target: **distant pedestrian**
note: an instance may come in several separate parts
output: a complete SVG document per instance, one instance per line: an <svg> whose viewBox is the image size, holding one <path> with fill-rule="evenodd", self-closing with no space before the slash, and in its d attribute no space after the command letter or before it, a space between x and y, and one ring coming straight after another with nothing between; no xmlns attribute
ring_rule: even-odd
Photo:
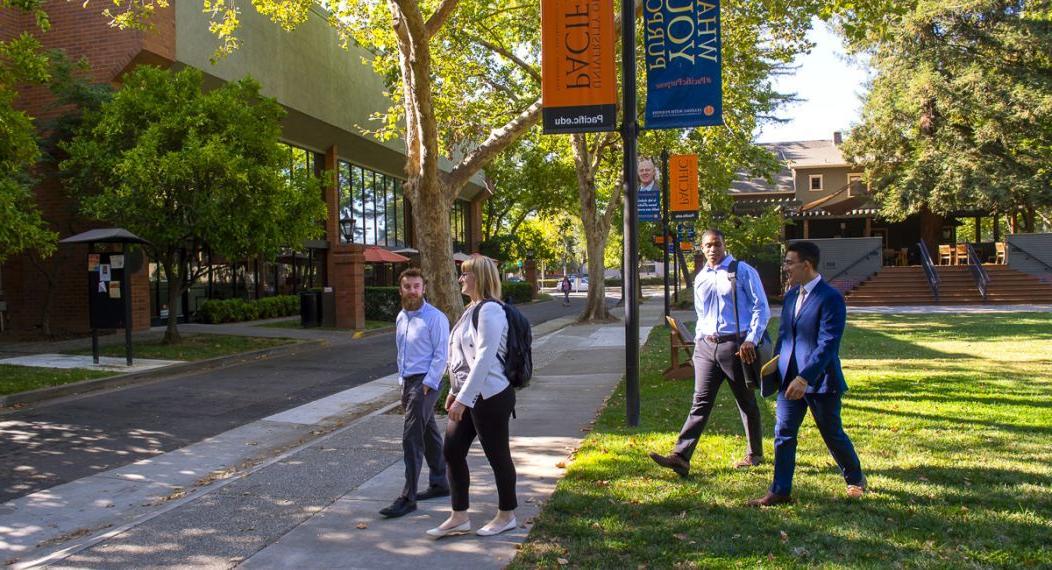
<svg viewBox="0 0 1052 570"><path fill-rule="evenodd" d="M468 450L477 436L493 471L498 495L498 511L494 518L475 532L481 536L495 535L516 528L516 470L510 454L509 420L515 405L516 393L505 374L502 362L507 356L509 323L500 302L501 286L497 267L491 259L481 256L474 256L461 264L461 292L469 297L471 301L451 332L449 368L451 387L445 406L449 414L444 447L452 496L452 512L447 520L426 533L436 538L470 532L471 524L468 514L470 476L467 461Z"/></svg>
<svg viewBox="0 0 1052 570"><path fill-rule="evenodd" d="M448 354L449 322L446 315L424 300L426 281L418 268L408 268L401 273L398 281L402 308L396 319L397 362L402 390L401 401L405 412L402 444L405 464L405 483L402 493L391 505L380 510L381 515L391 518L399 517L417 509L416 501L449 495L446 467L442 451L442 438L434 416ZM417 486L424 459L429 467L429 488L418 493Z"/></svg>
<svg viewBox="0 0 1052 570"><path fill-rule="evenodd" d="M698 272L694 282L694 302L697 319L693 360L695 383L692 405L672 453L668 455L650 454L651 458L660 465L671 469L681 476L688 475L692 455L709 418L722 382L726 379L738 405L748 445L745 456L733 465L737 468L747 468L760 464L763 457L760 411L752 388L747 384L742 364L751 364L757 357L756 347L763 338L770 315L763 286L755 269L727 253L722 232L710 228L702 234L702 248L708 263ZM734 272L733 286L729 275Z"/></svg>
<svg viewBox="0 0 1052 570"><path fill-rule="evenodd" d="M568 276L564 276L560 284L560 290L563 292L564 296L563 306L569 306L570 304L569 295L571 291L572 287L571 281Z"/></svg>
<svg viewBox="0 0 1052 570"><path fill-rule="evenodd" d="M830 453L836 462L846 482L846 496L856 499L862 497L867 485L858 456L851 441L843 429L841 418L841 398L848 388L841 368L839 348L846 324L846 304L840 292L825 282L818 272L820 253L819 247L810 242L796 242L788 246L783 266L793 287L785 295L775 352L779 355L778 368L781 383L777 399L775 437L775 459L773 481L766 496L748 502L752 506L772 506L792 502L791 491L795 467L798 431L809 409Z"/></svg>

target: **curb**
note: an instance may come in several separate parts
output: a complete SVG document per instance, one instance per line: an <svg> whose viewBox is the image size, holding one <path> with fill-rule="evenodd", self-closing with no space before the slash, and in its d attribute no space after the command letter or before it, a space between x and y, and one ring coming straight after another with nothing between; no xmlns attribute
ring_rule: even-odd
<svg viewBox="0 0 1052 570"><path fill-rule="evenodd" d="M318 349L328 345L328 340L305 340L285 345L196 361L182 363L155 369L83 381L0 396L0 414L7 412L11 406L34 404L65 396L90 392L136 383L208 369L221 368L237 364L246 360L284 356L308 350Z"/></svg>

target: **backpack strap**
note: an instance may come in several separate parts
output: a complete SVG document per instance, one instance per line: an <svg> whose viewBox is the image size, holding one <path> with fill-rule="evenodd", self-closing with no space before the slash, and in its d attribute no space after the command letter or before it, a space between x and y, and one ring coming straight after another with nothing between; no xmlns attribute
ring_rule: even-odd
<svg viewBox="0 0 1052 570"><path fill-rule="evenodd" d="M727 272L727 276L732 288L732 300L735 322L736 334L740 342L741 334L737 298L737 282L736 275L739 261L735 258L729 265Z"/></svg>
<svg viewBox="0 0 1052 570"><path fill-rule="evenodd" d="M494 299L484 299L472 310L472 323L473 327L477 332L478 326L479 315L483 305L488 302L500 302Z"/></svg>

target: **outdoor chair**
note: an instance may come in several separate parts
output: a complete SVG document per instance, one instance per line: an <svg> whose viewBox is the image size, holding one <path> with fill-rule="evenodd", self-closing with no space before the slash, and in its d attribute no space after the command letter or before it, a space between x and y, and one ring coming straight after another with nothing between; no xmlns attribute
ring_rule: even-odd
<svg viewBox="0 0 1052 570"><path fill-rule="evenodd" d="M968 265L968 259L967 244L961 243L955 245L955 265Z"/></svg>
<svg viewBox="0 0 1052 570"><path fill-rule="evenodd" d="M694 372L692 358L693 350L695 346L691 335L682 322L670 316L666 316L670 331L671 364L662 374L667 379L694 379ZM681 349L686 357L684 363L679 360Z"/></svg>
<svg viewBox="0 0 1052 570"><path fill-rule="evenodd" d="M996 242L995 244L996 248L995 263L998 264L1006 264L1006 242Z"/></svg>
<svg viewBox="0 0 1052 570"><path fill-rule="evenodd" d="M939 256L938 265L950 265L954 264L953 259L953 252L950 245L938 245L939 252Z"/></svg>

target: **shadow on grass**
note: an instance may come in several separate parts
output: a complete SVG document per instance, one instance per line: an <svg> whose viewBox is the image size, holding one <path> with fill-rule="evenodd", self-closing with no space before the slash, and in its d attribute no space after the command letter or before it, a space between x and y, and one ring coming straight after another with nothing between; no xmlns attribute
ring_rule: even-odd
<svg viewBox="0 0 1052 570"><path fill-rule="evenodd" d="M1004 313L1000 314L976 314L934 315L900 314L895 315L851 314L848 319L849 325L855 325L871 332L870 326L881 326L885 331L937 338L964 338L978 342L1003 339L1007 337L1024 338L1028 340L1052 340L1052 313Z"/></svg>

